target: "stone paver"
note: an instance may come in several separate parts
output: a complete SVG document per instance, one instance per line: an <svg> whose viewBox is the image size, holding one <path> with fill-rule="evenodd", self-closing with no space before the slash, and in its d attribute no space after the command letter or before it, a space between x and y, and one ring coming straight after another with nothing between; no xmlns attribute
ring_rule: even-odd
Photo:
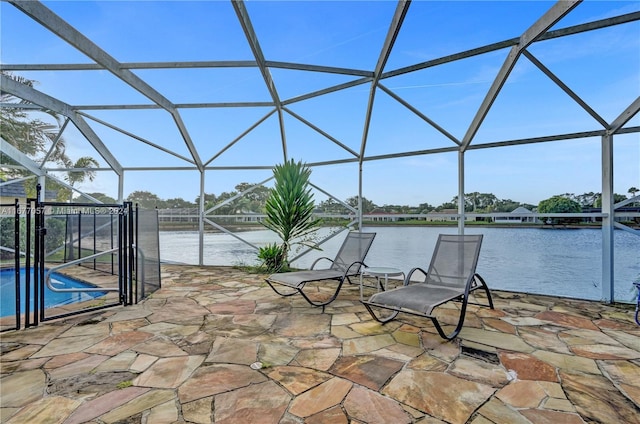
<svg viewBox="0 0 640 424"><path fill-rule="evenodd" d="M297 296L282 298L264 284L264 276L229 267L162 265L162 288L140 304L104 310L0 334L0 423L63 423L67 424L120 422L173 423L271 423L276 424L419 423L527 424L604 422L640 423L640 327L633 322L633 307L515 293L494 292L495 311L485 307L470 306L461 335L453 341L441 340L429 320L402 315L385 326L373 321L359 301L359 287L346 285L336 300L323 313ZM457 306L449 303L441 311L444 323L454 323Z"/></svg>
<svg viewBox="0 0 640 424"><path fill-rule="evenodd" d="M221 394L215 397L215 410L214 421L221 424L240 423L275 423L279 422L288 406L291 398L285 391L272 381L262 383L246 387L233 391Z"/></svg>
<svg viewBox="0 0 640 424"><path fill-rule="evenodd" d="M371 355L360 355L358 356L345 356L337 360L329 372L336 375L356 383L377 391L390 379L390 377L400 371L405 364L399 361Z"/></svg>
<svg viewBox="0 0 640 424"><path fill-rule="evenodd" d="M42 398L44 394L46 386L46 374L41 370L37 369L9 375L0 379L0 395L2 408L15 407L21 407Z"/></svg>
<svg viewBox="0 0 640 424"><path fill-rule="evenodd" d="M411 423L411 417L403 409L399 403L381 395L374 391L358 387L355 387L348 395L344 403L345 411L354 419L367 423L393 423L398 424Z"/></svg>
<svg viewBox="0 0 640 424"><path fill-rule="evenodd" d="M382 393L414 408L426 412L430 415L454 423L465 423L474 411L487 400L496 390L490 386L473 382L447 374L410 370L404 370L395 377L385 388Z"/></svg>
<svg viewBox="0 0 640 424"><path fill-rule="evenodd" d="M194 371L200 366L205 359L201 356L180 356L171 358L161 358L137 378L132 383L137 386L160 388L176 388L189 378Z"/></svg>
<svg viewBox="0 0 640 424"><path fill-rule="evenodd" d="M344 379L336 378L332 379L302 394L294 399L289 410L291 413L299 417L307 417L329 408L333 407L341 403L354 384Z"/></svg>
<svg viewBox="0 0 640 424"><path fill-rule="evenodd" d="M331 375L326 373L303 367L289 366L278 366L268 370L268 375L272 380L276 381L288 390L292 395L297 395L330 379Z"/></svg>

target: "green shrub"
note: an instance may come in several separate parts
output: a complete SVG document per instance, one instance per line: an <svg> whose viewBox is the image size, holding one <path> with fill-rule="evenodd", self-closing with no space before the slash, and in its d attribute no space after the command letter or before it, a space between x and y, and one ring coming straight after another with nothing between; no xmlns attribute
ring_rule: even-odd
<svg viewBox="0 0 640 424"><path fill-rule="evenodd" d="M267 272L272 273L282 271L286 271L288 268L288 263L285 251L284 250L283 245L280 245L273 243L260 248L258 254L258 258L262 261L262 265L266 270Z"/></svg>

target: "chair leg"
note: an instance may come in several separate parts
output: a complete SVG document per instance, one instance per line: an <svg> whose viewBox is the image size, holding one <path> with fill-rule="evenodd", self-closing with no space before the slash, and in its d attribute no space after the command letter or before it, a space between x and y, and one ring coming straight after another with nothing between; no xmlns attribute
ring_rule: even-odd
<svg viewBox="0 0 640 424"><path fill-rule="evenodd" d="M489 302L489 307L494 310L494 306L492 296L490 291L485 281L478 273L474 274L474 280L475 278L477 282L478 280L480 284L483 288L487 296L488 304Z"/></svg>
<svg viewBox="0 0 640 424"><path fill-rule="evenodd" d="M383 324L395 319L399 312L399 311L395 310L387 317L380 317L375 314L372 308L368 303L362 302L372 317L377 321Z"/></svg>
<svg viewBox="0 0 640 424"><path fill-rule="evenodd" d="M462 330L466 314L467 305L469 300L468 294L461 299L460 316L458 322L454 330L448 335L445 333L436 317L432 315L429 316L437 331L442 338L448 340L452 340L457 337L461 330Z"/></svg>
<svg viewBox="0 0 640 424"><path fill-rule="evenodd" d="M274 284L269 281L270 280L265 280L269 286L273 289L273 291L277 293L278 295L286 297L294 295L298 293L299 291L299 289L292 288L294 291L290 293L282 292L277 289L274 285Z"/></svg>
<svg viewBox="0 0 640 424"><path fill-rule="evenodd" d="M308 303L314 306L318 307L322 307L323 314L325 310L325 306L333 302L337 297L344 282L344 279L340 279L335 292L333 294L329 299L323 302L318 302L311 300L301 287L298 291Z"/></svg>
<svg viewBox="0 0 640 424"><path fill-rule="evenodd" d="M434 325L437 331L441 338L448 340L453 340L460 332L462 328L462 324L464 320L464 316L462 314L460 320L453 332L447 335L442 328L438 321L436 317L429 317Z"/></svg>

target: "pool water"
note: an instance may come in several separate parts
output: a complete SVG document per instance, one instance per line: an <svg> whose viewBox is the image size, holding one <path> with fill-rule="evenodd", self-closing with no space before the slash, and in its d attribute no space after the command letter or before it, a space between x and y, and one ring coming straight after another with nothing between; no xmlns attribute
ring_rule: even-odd
<svg viewBox="0 0 640 424"><path fill-rule="evenodd" d="M5 268L0 271L0 317L10 316L15 315L16 310L15 305L15 268ZM51 290L45 286L45 308L50 308L90 300L105 295L105 292L56 292ZM52 272L51 277L52 284L60 288L90 288L96 286L76 280L64 275ZM25 313L25 294L26 268L20 268L21 312ZM33 305L33 286L31 289L31 305ZM31 269L31 284L33 285L33 269Z"/></svg>

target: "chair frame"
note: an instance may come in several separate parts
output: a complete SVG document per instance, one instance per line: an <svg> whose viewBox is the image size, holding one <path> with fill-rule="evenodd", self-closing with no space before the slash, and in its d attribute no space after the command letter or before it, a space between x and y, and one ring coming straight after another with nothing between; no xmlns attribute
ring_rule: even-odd
<svg viewBox="0 0 640 424"><path fill-rule="evenodd" d="M468 304L483 306L488 306L492 309L494 309L493 299L490 291L484 279L475 271L479 254L480 246L478 246L471 273L467 278L464 290L459 290L458 293L443 298L439 301L431 305L430 313L424 313L401 306L395 306L383 304L368 300L361 300L368 311L375 320L384 324L394 319L401 312L430 319L435 327L438 333L443 339L450 340L454 339L460 332L463 326ZM461 302L460 312L460 316L457 324L452 332L447 334L438 320L432 313L435 308L450 301L456 301ZM408 272L402 286L392 290L402 290L406 288L410 285L413 274L419 272L423 274L426 281L430 275L420 267L415 267ZM470 294L477 289L483 289L486 293L488 305L469 301ZM435 261L442 238L452 236L440 234L438 240L431 262L430 269ZM389 316L385 317L378 316L374 312L373 307L385 309L393 311ZM423 284L428 293L429 287L429 283L418 283ZM481 244L482 238L479 234L477 243ZM439 286L431 283L431 287L438 288ZM460 237L475 237L473 236L457 236Z"/></svg>
<svg viewBox="0 0 640 424"><path fill-rule="evenodd" d="M366 267L364 260L368 252L375 237L376 233L352 231L348 233L335 258L321 257L316 259L312 264L309 270L273 274L265 279L267 283L277 294L285 297L294 295L299 293L311 306L322 307L322 313L325 307L336 299L346 279L350 284L356 284L351 281L350 277L359 276L362 267ZM364 234L368 239L359 260L353 262L343 270L340 270L337 262L346 245L349 238L356 237L362 239ZM315 281L331 281L334 280L338 282L337 288L328 300L321 302L313 301L303 290L306 284ZM296 284L276 280L279 275L290 277L303 276ZM315 265L324 260L329 261L331 265L328 269L315 270ZM294 290L291 292L283 292L277 289L275 285L281 285Z"/></svg>

